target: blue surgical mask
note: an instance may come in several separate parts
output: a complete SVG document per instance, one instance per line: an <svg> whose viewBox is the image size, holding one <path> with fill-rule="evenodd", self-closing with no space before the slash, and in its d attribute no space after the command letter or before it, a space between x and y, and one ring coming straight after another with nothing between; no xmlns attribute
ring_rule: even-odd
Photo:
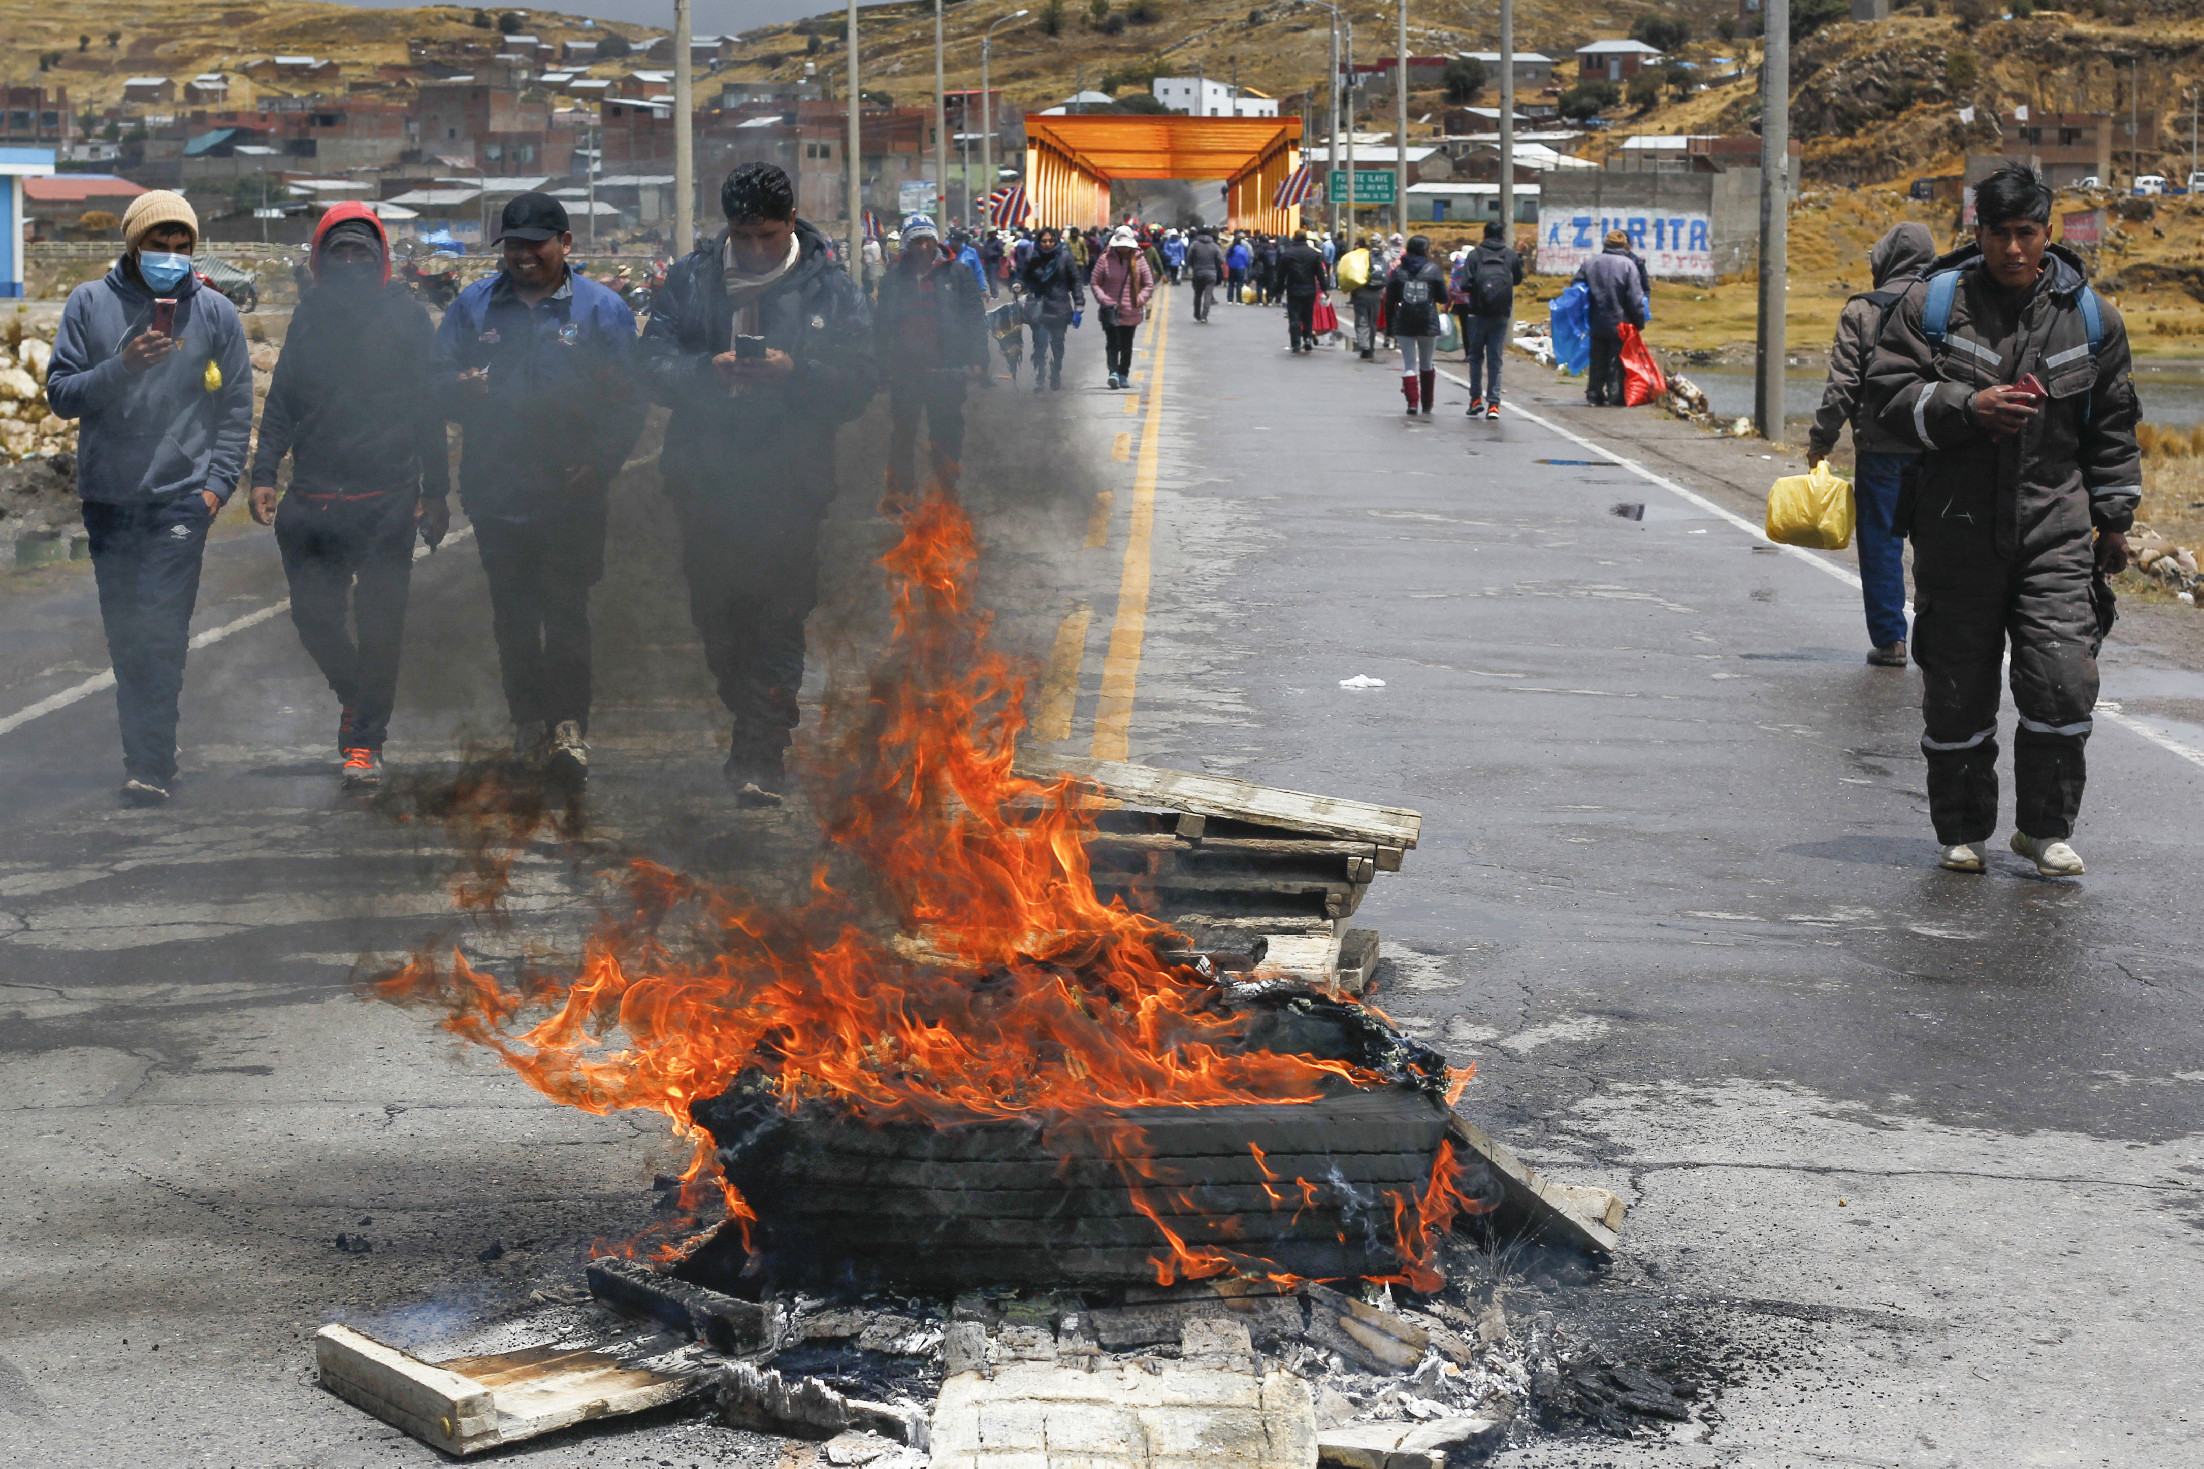
<svg viewBox="0 0 2204 1469"><path fill-rule="evenodd" d="M147 285L157 293L166 292L177 286L190 272L192 264L191 255L169 252L141 251L138 258L139 273Z"/></svg>

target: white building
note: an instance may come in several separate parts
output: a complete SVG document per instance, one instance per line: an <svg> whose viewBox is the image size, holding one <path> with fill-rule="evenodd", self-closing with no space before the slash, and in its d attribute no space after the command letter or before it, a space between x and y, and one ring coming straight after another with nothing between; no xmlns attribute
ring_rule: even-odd
<svg viewBox="0 0 2204 1469"><path fill-rule="evenodd" d="M1152 93L1166 108L1193 116L1278 117L1278 101L1253 91L1203 77L1182 77L1156 77L1152 84Z"/></svg>

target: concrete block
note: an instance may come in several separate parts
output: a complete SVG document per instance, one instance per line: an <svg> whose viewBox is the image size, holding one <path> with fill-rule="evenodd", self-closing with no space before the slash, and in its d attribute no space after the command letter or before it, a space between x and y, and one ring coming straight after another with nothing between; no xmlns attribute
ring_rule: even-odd
<svg viewBox="0 0 2204 1469"><path fill-rule="evenodd" d="M1308 1469L1318 1455L1313 1404L1307 1384L1280 1369L1259 1374L1192 1363L1114 1364L1093 1372L1046 1362L999 1361L991 1378L973 1370L947 1377L934 1414L932 1454L933 1469L1218 1469ZM1245 1337L1226 1343L1245 1353Z"/></svg>
<svg viewBox="0 0 2204 1469"><path fill-rule="evenodd" d="M1320 1464L1335 1469L1444 1469L1451 1451L1475 1449L1481 1451L1497 1447L1505 1437L1506 1425L1495 1420L1477 1417L1448 1417L1421 1423L1399 1422L1343 1425L1320 1432L1317 1445Z"/></svg>

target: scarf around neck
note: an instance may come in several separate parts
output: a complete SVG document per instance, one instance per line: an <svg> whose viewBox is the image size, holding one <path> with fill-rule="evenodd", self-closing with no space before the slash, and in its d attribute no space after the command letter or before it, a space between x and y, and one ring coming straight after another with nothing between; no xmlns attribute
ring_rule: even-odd
<svg viewBox="0 0 2204 1469"><path fill-rule="evenodd" d="M731 238L722 245L722 285L733 308L733 332L737 335L754 335L757 322L756 303L762 295L786 276L799 262L801 254L801 239L792 233L786 257L770 270L755 274L744 271L735 264Z"/></svg>

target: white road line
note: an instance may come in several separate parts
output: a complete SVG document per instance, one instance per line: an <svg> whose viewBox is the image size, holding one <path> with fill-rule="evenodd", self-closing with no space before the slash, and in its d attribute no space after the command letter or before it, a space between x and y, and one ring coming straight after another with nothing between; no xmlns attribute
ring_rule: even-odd
<svg viewBox="0 0 2204 1469"><path fill-rule="evenodd" d="M1504 410L1540 426L1670 492L1694 506L1720 518L1766 544L1770 544L1858 590L1862 583L1856 573L1806 549L1767 541L1763 526L1758 526L1717 503L1551 419L1507 402ZM2094 713L2183 760L2204 768L2204 751L2149 725L2113 705L2100 703ZM1466 380L1449 371L1441 374L1461 387L1468 388ZM1914 609L1909 602L1905 609L1910 620Z"/></svg>
<svg viewBox="0 0 2204 1469"><path fill-rule="evenodd" d="M115 674L110 669L51 695L0 719L0 735L4 735L26 724L115 686ZM291 606L290 599L286 598L226 623L193 635L187 645L190 650L199 650L288 612ZM448 534L442 544L448 546L459 544L471 536L471 528L460 528ZM416 544L412 558L417 561L430 553L425 544Z"/></svg>

